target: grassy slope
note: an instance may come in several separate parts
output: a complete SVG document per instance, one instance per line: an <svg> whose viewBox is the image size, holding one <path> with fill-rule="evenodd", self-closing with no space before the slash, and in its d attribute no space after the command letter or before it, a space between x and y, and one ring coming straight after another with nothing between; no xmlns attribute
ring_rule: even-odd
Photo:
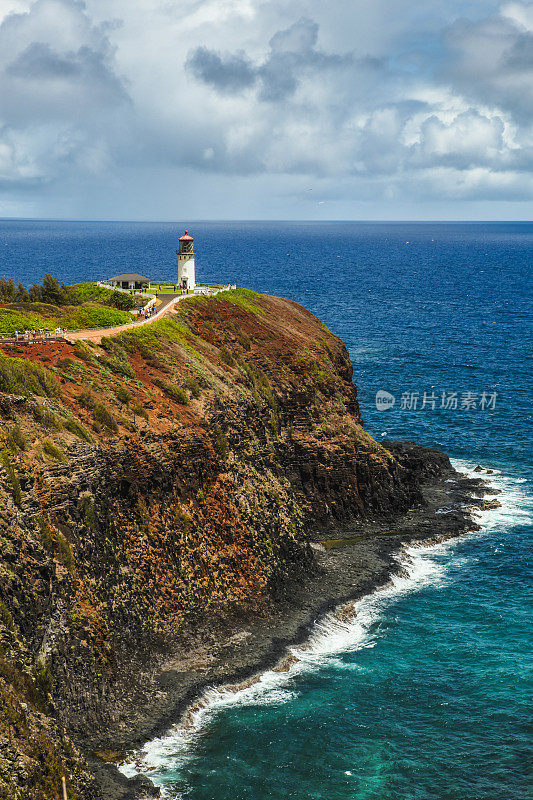
<svg viewBox="0 0 533 800"><path fill-rule="evenodd" d="M45 329L52 330L58 327L68 330L74 330L88 328L109 327L126 323L131 321L132 317L129 312L119 310L106 304L111 296L112 291L92 283L80 283L75 286L80 305L70 306L56 306L43 303L11 303L4 308L0 308L0 334L12 334L16 330L20 332L29 329Z"/></svg>

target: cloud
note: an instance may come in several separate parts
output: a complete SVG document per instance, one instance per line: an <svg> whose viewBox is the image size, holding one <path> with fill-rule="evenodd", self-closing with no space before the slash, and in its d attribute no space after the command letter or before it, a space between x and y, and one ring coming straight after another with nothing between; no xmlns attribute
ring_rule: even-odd
<svg viewBox="0 0 533 800"><path fill-rule="evenodd" d="M262 0L107 0L5 0L14 10L0 18L0 190L14 203L48 204L87 216L101 216L100 207L112 207L111 216L166 217L189 212L194 197L198 216L209 217L215 193L226 215L248 215L251 201L279 216L305 216L308 201L299 187L312 180L330 209L342 207L347 215L354 204L393 204L397 210L408 199L425 212L427 205L449 197L450 202L529 200L533 195L533 2L486 0L433 0L429 7L403 0L332 0L327 7L317 0L266 3Z"/></svg>
<svg viewBox="0 0 533 800"><path fill-rule="evenodd" d="M113 135L117 130L119 115L131 105L124 82L116 73L114 61L115 49L108 38L114 25L94 25L87 14L85 5L77 0L37 0L26 12L7 15L0 26L0 143L5 156L0 161L0 178L39 188L67 173L94 175L107 170L113 163ZM107 136L102 132L109 125Z"/></svg>
<svg viewBox="0 0 533 800"><path fill-rule="evenodd" d="M258 77L251 62L244 53L230 54L220 54L201 46L191 53L187 61L187 67L196 78L211 86L221 93L238 93L252 86Z"/></svg>
<svg viewBox="0 0 533 800"><path fill-rule="evenodd" d="M511 113L516 120L533 122L533 28L531 24L531 3L512 3L502 8L501 12L477 21L459 19L444 32L444 39L447 50L447 58L443 66L442 78L449 81L456 91L474 101L501 108Z"/></svg>
<svg viewBox="0 0 533 800"><path fill-rule="evenodd" d="M346 65L352 61L352 55L327 54L316 49L319 27L317 23L311 19L303 17L287 28L277 31L269 41L269 52L264 60L255 65L243 50L233 54L222 54L202 46L191 51L185 64L195 77L221 93L239 93L255 85L259 85L260 89L258 99L264 101L281 101L293 95L296 91L302 78L310 74Z"/></svg>

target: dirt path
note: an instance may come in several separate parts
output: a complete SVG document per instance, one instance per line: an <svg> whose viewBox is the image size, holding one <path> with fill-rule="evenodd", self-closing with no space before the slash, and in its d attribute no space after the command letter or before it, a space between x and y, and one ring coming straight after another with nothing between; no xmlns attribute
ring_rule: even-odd
<svg viewBox="0 0 533 800"><path fill-rule="evenodd" d="M104 336L113 336L136 327L152 323L170 313L178 302L193 295L182 294L184 295L160 295L157 297L162 299L162 306L153 316L118 326L98 329L85 329L69 332L65 332L64 339L71 342L74 342L81 339L91 341L99 344Z"/></svg>

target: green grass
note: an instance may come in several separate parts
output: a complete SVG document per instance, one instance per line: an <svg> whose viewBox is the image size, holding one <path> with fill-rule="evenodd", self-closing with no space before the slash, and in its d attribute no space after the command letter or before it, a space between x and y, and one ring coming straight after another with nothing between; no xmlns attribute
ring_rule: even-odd
<svg viewBox="0 0 533 800"><path fill-rule="evenodd" d="M22 311L12 308L0 308L0 334L13 334L16 330L20 332L33 329L41 329L53 330L57 327L67 330L75 330L89 328L109 327L123 324L133 321L130 313L126 311L121 311L115 308L101 305L95 302L89 302L82 305L61 308L57 306L55 315L45 316L32 310ZM42 304L24 304L28 306L42 306Z"/></svg>
<svg viewBox="0 0 533 800"><path fill-rule="evenodd" d="M19 395L29 395L33 394L41 396L53 397L59 395L59 385L53 373L41 365L21 358L7 356L0 352L0 392Z"/></svg>
<svg viewBox="0 0 533 800"><path fill-rule="evenodd" d="M220 292L213 297L214 302L225 301L230 302L254 314L264 315L265 311L262 305L262 295L246 288L237 288L237 289Z"/></svg>
<svg viewBox="0 0 533 800"><path fill-rule="evenodd" d="M80 303L95 301L97 302L104 303L109 300L114 290L108 288L100 287L96 283L86 282L82 282L74 285L74 289Z"/></svg>

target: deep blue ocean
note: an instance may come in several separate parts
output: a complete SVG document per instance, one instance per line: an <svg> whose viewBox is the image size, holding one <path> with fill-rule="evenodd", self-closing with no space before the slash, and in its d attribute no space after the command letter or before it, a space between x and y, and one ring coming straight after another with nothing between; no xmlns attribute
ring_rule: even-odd
<svg viewBox="0 0 533 800"><path fill-rule="evenodd" d="M482 515L483 531L440 546L405 551L406 575L357 603L351 623L329 616L318 625L306 647L297 648L298 661L288 673L266 672L257 684L236 693L211 691L191 730L177 726L137 754L137 765L162 787L166 797L211 800L520 800L530 797L532 664L531 651L531 542L533 507L531 449L533 383L531 369L533 223L229 223L187 224L195 240L197 281L230 282L294 299L310 309L347 343L366 427L378 439L409 439L446 450L465 471L479 463L497 470L492 482L502 490L502 508ZM28 284L50 271L69 284L133 270L157 279L176 279L176 242L185 224L0 221L0 273ZM392 393L396 403L387 411L378 411L374 400L378 389Z"/></svg>

